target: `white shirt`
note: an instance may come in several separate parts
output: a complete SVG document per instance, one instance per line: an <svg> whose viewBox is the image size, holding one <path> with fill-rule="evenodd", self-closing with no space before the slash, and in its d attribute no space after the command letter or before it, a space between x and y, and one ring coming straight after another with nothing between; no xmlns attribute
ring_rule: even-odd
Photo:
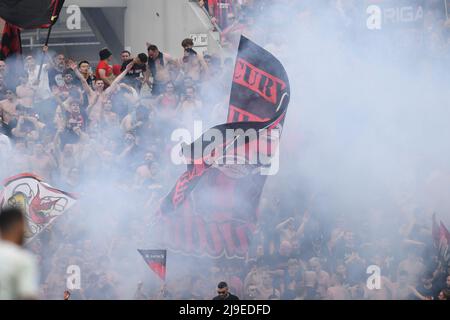
<svg viewBox="0 0 450 320"><path fill-rule="evenodd" d="M38 279L37 264L33 256L24 249L10 242L0 240L0 300L7 300L27 298L38 298Z"/></svg>
<svg viewBox="0 0 450 320"><path fill-rule="evenodd" d="M46 99L50 98L51 94L51 91L49 85L48 75L48 71L44 69L48 66L44 63L42 70L40 78L39 86L37 88L37 92L42 99ZM34 82L37 80L40 66L36 65L34 69L30 71L29 69L28 72L28 84L32 86L34 86Z"/></svg>

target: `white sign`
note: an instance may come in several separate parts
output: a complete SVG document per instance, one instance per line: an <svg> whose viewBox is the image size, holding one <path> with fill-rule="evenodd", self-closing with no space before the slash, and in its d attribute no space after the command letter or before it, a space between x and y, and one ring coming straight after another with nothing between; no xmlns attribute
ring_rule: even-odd
<svg viewBox="0 0 450 320"><path fill-rule="evenodd" d="M68 30L80 30L81 28L81 10L79 6L77 5L71 5L67 8L66 12L68 16L67 15L66 25Z"/></svg>
<svg viewBox="0 0 450 320"><path fill-rule="evenodd" d="M208 46L208 35L206 34L191 34L190 37L193 41L194 43L194 47L201 47Z"/></svg>

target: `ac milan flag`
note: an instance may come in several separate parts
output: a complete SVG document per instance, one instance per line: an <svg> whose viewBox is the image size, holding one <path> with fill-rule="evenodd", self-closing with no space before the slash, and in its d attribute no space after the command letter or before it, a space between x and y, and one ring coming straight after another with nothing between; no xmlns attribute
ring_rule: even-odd
<svg viewBox="0 0 450 320"><path fill-rule="evenodd" d="M25 173L6 179L3 183L3 190L0 191L0 208L11 207L15 207L20 209L24 212L26 220L26 231L25 235L26 241L30 241L53 222L58 217L62 215L76 203L76 196L58 189L54 188L46 183L40 178L33 174Z"/></svg>
<svg viewBox="0 0 450 320"><path fill-rule="evenodd" d="M272 159L278 148L278 142L289 102L290 92L289 80L281 63L271 54L242 35L240 42L233 79L227 123L212 128L189 146L182 149L188 163L188 169L178 180L172 190L162 201L160 210L164 233L163 243L174 251L189 255L234 258L245 258L249 245L249 239L257 222L259 201L267 175L263 173L267 164L260 161L263 156ZM256 132L254 136L245 134L249 131ZM210 136L215 137L210 144L204 142L211 141ZM216 136L222 136L222 140L217 141Z"/></svg>
<svg viewBox="0 0 450 320"><path fill-rule="evenodd" d="M65 0L2 0L0 3L0 17L6 21L6 22L22 29L47 28L56 23L56 22Z"/></svg>
<svg viewBox="0 0 450 320"><path fill-rule="evenodd" d="M153 271L164 281L165 281L166 275L166 265L167 251L165 250L146 250L138 249L138 251L142 256L147 264L150 268Z"/></svg>

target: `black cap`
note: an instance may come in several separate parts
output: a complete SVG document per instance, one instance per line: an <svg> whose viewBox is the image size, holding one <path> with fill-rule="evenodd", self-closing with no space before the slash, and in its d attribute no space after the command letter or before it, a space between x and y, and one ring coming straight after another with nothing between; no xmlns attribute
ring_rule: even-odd
<svg viewBox="0 0 450 320"><path fill-rule="evenodd" d="M105 48L103 49L99 52L99 54L100 60L104 60L110 57L111 55L112 57L112 54L110 50L106 48Z"/></svg>

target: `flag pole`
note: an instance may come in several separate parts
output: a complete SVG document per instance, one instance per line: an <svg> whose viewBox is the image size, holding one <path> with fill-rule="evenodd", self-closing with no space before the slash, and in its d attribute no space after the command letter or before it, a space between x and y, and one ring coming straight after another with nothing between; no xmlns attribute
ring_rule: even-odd
<svg viewBox="0 0 450 320"><path fill-rule="evenodd" d="M449 0L444 0L446 15L447 21L449 19L448 12L448 5L447 1Z"/></svg>
<svg viewBox="0 0 450 320"><path fill-rule="evenodd" d="M38 85L40 81L40 77L42 72L43 65L45 58L46 52L44 52L42 56L41 61L37 78L37 83ZM53 20L54 22L55 17L52 17L51 24L49 28L48 29L46 40L44 46L44 48L48 46L48 44L50 37L53 25Z"/></svg>

